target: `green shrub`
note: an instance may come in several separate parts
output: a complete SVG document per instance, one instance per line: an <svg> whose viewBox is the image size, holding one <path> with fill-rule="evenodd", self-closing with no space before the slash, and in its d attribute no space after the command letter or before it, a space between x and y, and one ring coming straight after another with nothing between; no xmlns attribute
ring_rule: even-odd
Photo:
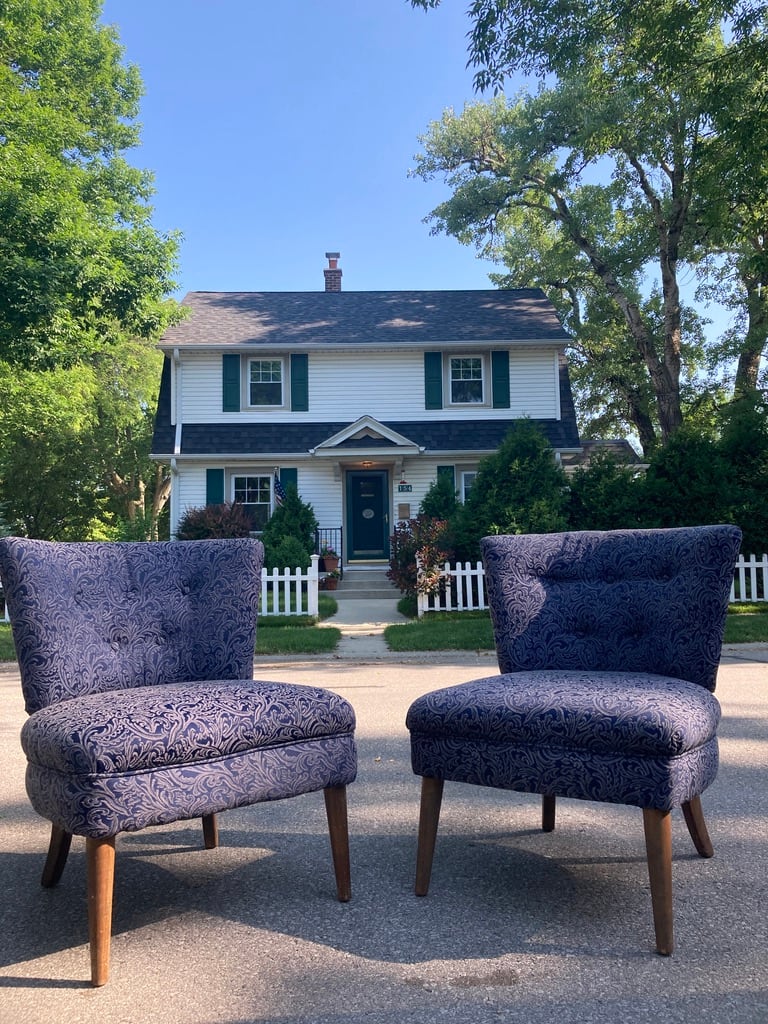
<svg viewBox="0 0 768 1024"><path fill-rule="evenodd" d="M177 540L193 540L215 538L227 538L248 537L251 531L250 521L242 505L234 502L189 508L180 520L176 535Z"/></svg>

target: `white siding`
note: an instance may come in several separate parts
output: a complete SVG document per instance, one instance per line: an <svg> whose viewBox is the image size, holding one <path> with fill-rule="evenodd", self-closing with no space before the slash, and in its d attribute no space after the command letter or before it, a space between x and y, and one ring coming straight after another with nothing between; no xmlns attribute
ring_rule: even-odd
<svg viewBox="0 0 768 1024"><path fill-rule="evenodd" d="M383 420L435 419L441 413L424 408L423 352L367 352L309 353L309 412L297 413L287 409L270 409L266 411L244 408L240 412L223 413L221 407L221 355L216 353L183 353L183 391L181 404L183 422L257 422L267 416L271 422L286 420L309 422L343 420L351 422L365 414ZM484 406L451 407L444 410L452 419L501 418L529 416L533 418L554 418L557 414L557 362L552 351L532 348L510 350L510 409L494 409Z"/></svg>

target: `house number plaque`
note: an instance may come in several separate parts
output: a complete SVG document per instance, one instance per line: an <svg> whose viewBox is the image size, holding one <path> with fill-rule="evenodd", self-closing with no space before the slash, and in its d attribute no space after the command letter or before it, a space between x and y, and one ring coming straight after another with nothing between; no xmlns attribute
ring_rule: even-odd
<svg viewBox="0 0 768 1024"><path fill-rule="evenodd" d="M412 492L413 488L412 484L403 483L399 483L398 486L398 493L405 493Z"/></svg>

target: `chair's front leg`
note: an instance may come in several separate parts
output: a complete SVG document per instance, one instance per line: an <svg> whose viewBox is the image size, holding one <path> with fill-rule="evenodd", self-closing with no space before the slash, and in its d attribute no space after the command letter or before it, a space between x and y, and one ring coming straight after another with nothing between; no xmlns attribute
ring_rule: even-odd
<svg viewBox="0 0 768 1024"><path fill-rule="evenodd" d="M95 988L104 985L109 977L115 849L115 836L101 839L88 838L86 844L87 858L88 909L91 969L91 983Z"/></svg>
<svg viewBox="0 0 768 1024"><path fill-rule="evenodd" d="M444 780L435 778L423 777L422 782L416 868L415 893L419 896L427 895L430 881L444 785Z"/></svg>
<svg viewBox="0 0 768 1024"><path fill-rule="evenodd" d="M351 879L346 792L346 786L326 787L324 794L332 856L336 881L338 901L347 903L351 898Z"/></svg>
<svg viewBox="0 0 768 1024"><path fill-rule="evenodd" d="M55 886L61 878L70 850L72 835L56 825L52 825L49 848L41 879L41 885L46 888Z"/></svg>
<svg viewBox="0 0 768 1024"><path fill-rule="evenodd" d="M643 817L657 951L660 955L670 955L673 950L672 848L671 835L671 812L647 808L643 808Z"/></svg>

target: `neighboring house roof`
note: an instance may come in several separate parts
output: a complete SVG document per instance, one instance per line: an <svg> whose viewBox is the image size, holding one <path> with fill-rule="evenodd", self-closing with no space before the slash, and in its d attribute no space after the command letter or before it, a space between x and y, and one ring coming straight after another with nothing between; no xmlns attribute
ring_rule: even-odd
<svg viewBox="0 0 768 1024"><path fill-rule="evenodd" d="M312 452L352 426L349 421L321 422L301 422L185 423L181 429L181 449L175 452L176 434L170 419L170 362L166 358L163 370L152 450L153 455L162 458L181 456L293 456ZM400 421L382 421L382 426L429 453L475 453L496 451L511 427L521 420L503 419L452 420L445 417L426 420ZM579 449L580 444L566 360L561 354L559 375L561 419L534 420L556 450ZM398 441L379 436L366 439L345 439L332 450L337 452L364 447L397 449Z"/></svg>
<svg viewBox="0 0 768 1024"><path fill-rule="evenodd" d="M564 468L569 469L588 465L596 453L603 452L610 454L617 463L630 467L644 468L646 464L627 439L581 440L582 451L571 453L562 457L562 464Z"/></svg>
<svg viewBox="0 0 768 1024"><path fill-rule="evenodd" d="M182 303L192 311L188 318L166 331L159 346L164 349L188 347L199 348L240 346L291 349L352 346L403 345L424 347L454 345L501 345L531 342L565 345L570 339L541 288L522 289L326 292L189 292Z"/></svg>

